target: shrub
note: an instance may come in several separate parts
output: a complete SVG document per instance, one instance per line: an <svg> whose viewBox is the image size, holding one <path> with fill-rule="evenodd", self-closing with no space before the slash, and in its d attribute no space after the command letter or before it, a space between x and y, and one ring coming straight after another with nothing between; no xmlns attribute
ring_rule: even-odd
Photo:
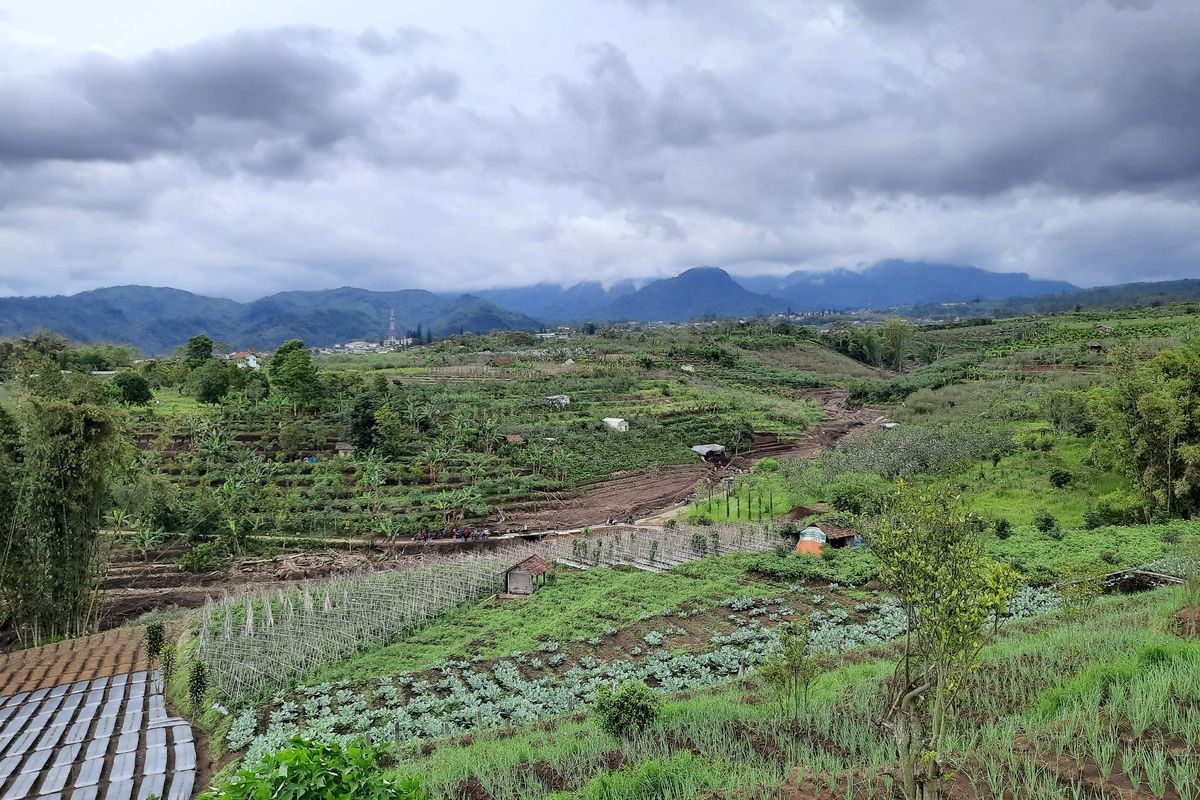
<svg viewBox="0 0 1200 800"><path fill-rule="evenodd" d="M1054 469L1049 475L1050 483L1056 488L1063 488L1070 484L1073 479L1071 473L1063 469Z"/></svg>
<svg viewBox="0 0 1200 800"><path fill-rule="evenodd" d="M165 640L165 627L163 621L154 621L146 624L144 643L147 659L151 665L158 660L162 652Z"/></svg>
<svg viewBox="0 0 1200 800"><path fill-rule="evenodd" d="M208 681L207 670L203 661L197 659L193 663L189 672L187 686L188 699L193 714L199 714L202 710L204 699L208 689Z"/></svg>
<svg viewBox="0 0 1200 800"><path fill-rule="evenodd" d="M1119 556L1112 550L1106 549L1099 552L1099 557L1102 562L1109 565L1116 565L1119 561Z"/></svg>
<svg viewBox="0 0 1200 800"><path fill-rule="evenodd" d="M1013 530L1013 526L1011 522L1004 518L997 518L993 523L992 527L995 534L999 539L1003 540L1009 538L1012 534Z"/></svg>
<svg viewBox="0 0 1200 800"><path fill-rule="evenodd" d="M201 800L256 800L269 797L283 797L304 800L427 800L430 794L413 778L388 779L380 770L377 763L382 750L356 740L346 744L321 744L293 738L286 748L266 756L257 764L242 768L225 784L211 789L201 796Z"/></svg>
<svg viewBox="0 0 1200 800"><path fill-rule="evenodd" d="M630 736L641 732L649 727L657 720L659 713L659 697L643 682L629 682L615 691L604 685L597 691L593 704L593 709L602 730L613 736Z"/></svg>
<svg viewBox="0 0 1200 800"><path fill-rule="evenodd" d="M855 514L875 512L890 488L890 484L880 476L867 473L852 473L841 476L830 486L828 495L831 505L839 511Z"/></svg>
<svg viewBox="0 0 1200 800"><path fill-rule="evenodd" d="M222 567L229 556L219 542L213 541L199 544L195 546L181 557L178 563L179 567L187 572L201 573L214 571Z"/></svg>
<svg viewBox="0 0 1200 800"><path fill-rule="evenodd" d="M1053 536L1053 534L1059 530L1058 522L1055 516L1047 509L1042 509L1035 514L1033 520L1034 526L1041 532Z"/></svg>
<svg viewBox="0 0 1200 800"><path fill-rule="evenodd" d="M878 577L879 559L866 547L846 548L827 548L822 557L818 558L805 554L793 554L789 552L782 557L776 553L762 554L752 560L748 568L751 572L788 582L808 580L847 585L861 585Z"/></svg>
<svg viewBox="0 0 1200 800"><path fill-rule="evenodd" d="M753 472L760 473L770 473L778 471L780 465L777 459L770 458L762 458L753 466Z"/></svg>

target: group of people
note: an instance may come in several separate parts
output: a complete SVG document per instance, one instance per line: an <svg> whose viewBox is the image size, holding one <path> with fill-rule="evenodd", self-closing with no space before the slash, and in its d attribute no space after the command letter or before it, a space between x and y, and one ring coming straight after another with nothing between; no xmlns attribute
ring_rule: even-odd
<svg viewBox="0 0 1200 800"><path fill-rule="evenodd" d="M610 526L622 524L633 526L635 524L635 520L633 514L629 514L626 518L622 519L618 517L612 516L608 517L607 524Z"/></svg>
<svg viewBox="0 0 1200 800"><path fill-rule="evenodd" d="M424 541L448 539L462 541L484 539L495 535L491 529L477 529L454 526L449 529L430 531L424 527L413 537L413 541Z"/></svg>

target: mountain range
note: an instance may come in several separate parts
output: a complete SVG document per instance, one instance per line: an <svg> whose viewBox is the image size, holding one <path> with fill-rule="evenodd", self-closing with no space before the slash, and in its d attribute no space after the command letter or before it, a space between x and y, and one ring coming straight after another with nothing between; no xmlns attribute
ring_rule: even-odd
<svg viewBox="0 0 1200 800"><path fill-rule="evenodd" d="M386 335L388 311L394 310L401 333L419 326L438 335L506 329L536 330L543 324L584 321L683 321L703 317L746 317L793 311L849 310L964 301L1000 301L1012 298L1066 298L1075 287L1065 282L1034 279L1023 273L996 273L972 267L921 262L885 261L861 271L841 269L822 273L796 272L780 277L734 277L716 267L699 267L639 286L628 280L606 287L595 281L565 287L548 283L452 296L421 290L380 292L346 287L320 291L287 291L245 303L166 288L127 286L98 289L69 296L0 298L0 336L24 335L43 327L76 341L131 343L147 353L167 353L193 335L203 332L234 347L272 348L288 338L299 337L315 347L354 340L378 341Z"/></svg>
<svg viewBox="0 0 1200 800"><path fill-rule="evenodd" d="M378 292L346 287L332 290L283 292L248 303L199 295L170 288L123 286L88 291L69 296L0 298L0 336L24 335L43 327L77 342L131 343L147 354L166 353L200 332L236 347L273 348L286 339L298 337L314 347L355 340L379 341L386 336L389 311L394 309L400 334L419 325L439 336L464 331L483 332L500 329L538 330L540 321L467 294L448 299L424 290Z"/></svg>

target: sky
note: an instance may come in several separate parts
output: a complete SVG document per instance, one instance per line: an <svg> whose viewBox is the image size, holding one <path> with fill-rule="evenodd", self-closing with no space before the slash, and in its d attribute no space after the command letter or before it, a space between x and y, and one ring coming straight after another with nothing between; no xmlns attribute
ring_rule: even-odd
<svg viewBox="0 0 1200 800"><path fill-rule="evenodd" d="M1094 285L1200 276L1200 3L1195 0L546 0L391 2L380 0L209 0L205 2L0 0L0 295L60 294L120 284L163 285L244 300L283 290L338 287L451 290L667 276L696 265L715 265L743 275L864 266L888 258L951 262Z"/></svg>

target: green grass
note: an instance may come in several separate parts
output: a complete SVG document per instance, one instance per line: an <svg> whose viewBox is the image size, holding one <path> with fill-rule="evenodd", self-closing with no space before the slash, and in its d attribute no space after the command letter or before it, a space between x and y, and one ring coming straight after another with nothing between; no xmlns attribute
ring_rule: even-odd
<svg viewBox="0 0 1200 800"><path fill-rule="evenodd" d="M555 581L523 601L494 602L465 607L443 617L393 645L366 653L319 673L311 682L364 679L429 668L450 658L475 656L496 657L518 650L531 650L541 641L565 641L581 636L597 636L607 627L622 627L654 612L683 605L709 606L731 595L762 594L778 588L768 582L746 576L747 555L728 555L683 565L663 574L635 570L598 568L580 572L560 570Z"/></svg>
<svg viewBox="0 0 1200 800"><path fill-rule="evenodd" d="M1083 437L1056 436L1054 447L1049 451L1022 449L1002 459L997 468L986 462L956 475L931 480L961 495L970 509L989 519L1004 518L1016 526L1031 524L1038 511L1049 509L1064 527L1077 527L1083 524L1085 511L1094 508L1099 497L1127 487L1129 483L1119 474L1086 464L1090 441ZM1050 481L1050 474L1057 469L1066 470L1072 477L1071 482L1062 488L1055 488Z"/></svg>
<svg viewBox="0 0 1200 800"><path fill-rule="evenodd" d="M1200 521L1177 521L1162 525L1116 526L1098 528L1093 530L1079 529L1066 530L1060 541L1032 527L1018 527L1008 539L992 538L987 546L991 555L1012 564L1028 574L1037 569L1043 578L1059 578L1065 566L1103 566L1113 570L1143 565L1172 554L1187 552L1200 546ZM1179 534L1180 540L1177 544L1170 544L1163 536L1169 531Z"/></svg>
<svg viewBox="0 0 1200 800"><path fill-rule="evenodd" d="M736 797L769 796L794 773L812 770L836 797L888 797L887 790L865 793L865 785L879 779L895 757L889 737L876 723L888 706L886 682L895 668L883 650L873 658L844 657L820 678L800 726L816 735L813 740L789 727L769 692L754 676L692 695L669 698L659 721L646 733L634 739L613 739L584 717L562 718L557 724L508 729L398 751L394 772L418 777L437 798L459 797L468 781L501 800L543 796L566 799L691 798L713 792ZM963 701L966 722L949 732L947 757L981 789L987 780L1018 797L1060 798L1079 777L1073 766L1057 775L1029 765L1059 751L1082 767L1092 765L1089 742L1105 736L1113 720L1153 730L1155 736L1119 745L1132 771L1135 755L1158 759L1166 741L1191 742L1200 737L1200 717L1177 704L1200 701L1200 664L1194 643L1185 643L1168 630L1168 619L1183 597L1179 591L1165 590L1142 595L1101 598L1089 611L1087 626L1056 615L1007 625L997 642L986 648ZM1173 763L1175 786L1195 775L1185 762ZM556 795L535 775L548 776L563 789ZM858 791L848 791L843 776L854 774ZM1097 688L1103 682L1114 688L1106 693Z"/></svg>
<svg viewBox="0 0 1200 800"><path fill-rule="evenodd" d="M154 399L157 403L152 402L149 408L158 416L174 416L195 413L212 413L217 407L200 403L192 397L182 394L179 390L163 388L154 391Z"/></svg>

